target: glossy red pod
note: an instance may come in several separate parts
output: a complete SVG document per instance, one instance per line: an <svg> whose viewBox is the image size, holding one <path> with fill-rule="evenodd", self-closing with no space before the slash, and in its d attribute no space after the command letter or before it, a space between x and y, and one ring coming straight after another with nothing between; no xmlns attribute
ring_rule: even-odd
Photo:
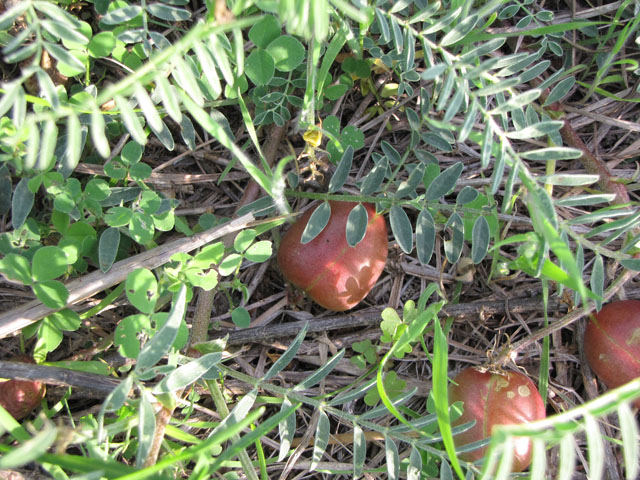
<svg viewBox="0 0 640 480"><path fill-rule="evenodd" d="M308 244L301 244L301 237L311 215L317 206L304 213L292 226L282 239L278 252L277 259L280 270L289 282L305 291L316 303L330 310L341 311L353 308L370 292L384 269L388 252L387 228L383 216L376 214L374 204L363 204L368 214L368 226L363 240L354 247L349 246L346 239L346 227L348 216L357 203L349 202L330 201L331 215L328 223L324 230Z"/></svg>
<svg viewBox="0 0 640 480"><path fill-rule="evenodd" d="M483 372L473 367L469 367L458 374L449 388L449 403L460 401L464 403L464 414L451 424L455 426L475 420L475 425L470 429L454 437L455 446L461 446L490 437L493 428L497 425L519 424L544 419L546 415L543 401L534 383L526 376L517 372L509 371L502 374ZM532 442L526 438L515 438L512 471L517 472L525 470L531 464ZM464 461L475 461L483 457L486 452L486 446L460 455Z"/></svg>
<svg viewBox="0 0 640 480"><path fill-rule="evenodd" d="M640 300L625 300L607 304L596 314L592 316L587 325L584 338L584 344L585 354L590 367L601 381L609 388L616 388L640 376ZM640 409L640 399L635 401L634 405Z"/></svg>
<svg viewBox="0 0 640 480"><path fill-rule="evenodd" d="M20 420L28 415L39 405L45 394L46 387L42 382L17 380L12 379L0 383L0 403L16 420ZM27 363L35 363L30 357L20 356L11 360L13 361Z"/></svg>

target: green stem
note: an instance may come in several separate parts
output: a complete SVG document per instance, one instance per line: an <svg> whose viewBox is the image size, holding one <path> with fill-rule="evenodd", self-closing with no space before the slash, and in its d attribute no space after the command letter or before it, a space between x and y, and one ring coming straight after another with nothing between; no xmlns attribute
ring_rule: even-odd
<svg viewBox="0 0 640 480"><path fill-rule="evenodd" d="M219 385L216 380L207 380L205 382L210 392L215 405L218 412L222 418L227 418L230 412L226 403ZM257 475L251 460L246 450L244 449L238 452L238 457L241 463L243 471L250 480L260 480ZM240 440L240 435L235 435L231 437L232 441L236 442Z"/></svg>

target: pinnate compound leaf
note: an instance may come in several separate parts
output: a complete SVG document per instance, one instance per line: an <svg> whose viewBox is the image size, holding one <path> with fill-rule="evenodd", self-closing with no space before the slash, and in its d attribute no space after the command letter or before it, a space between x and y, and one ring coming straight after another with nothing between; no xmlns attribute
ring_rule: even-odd
<svg viewBox="0 0 640 480"><path fill-rule="evenodd" d="M604 468L604 448L602 436L598 422L591 414L587 413L584 417L584 423L587 443L589 470L590 478L596 479L601 478Z"/></svg>
<svg viewBox="0 0 640 480"><path fill-rule="evenodd" d="M138 357L135 369L136 372L141 372L155 365L171 348L176 338L186 310L186 286L182 285L179 292L174 298L173 306L166 322L143 348Z"/></svg>
<svg viewBox="0 0 640 480"><path fill-rule="evenodd" d="M306 244L310 242L319 235L326 226L329 221L331 214L331 208L329 202L326 201L316 208L310 217L306 226L301 236L301 243Z"/></svg>
<svg viewBox="0 0 640 480"><path fill-rule="evenodd" d="M449 262L453 264L457 262L460 257L462 250L464 238L464 222L458 213L454 212L447 221L445 228L451 229L452 232L451 239L444 242L445 254Z"/></svg>
<svg viewBox="0 0 640 480"><path fill-rule="evenodd" d="M527 139L540 137L540 136L552 134L556 132L562 127L563 123L562 121L542 121L519 130L505 133L507 137L513 139Z"/></svg>
<svg viewBox="0 0 640 480"><path fill-rule="evenodd" d="M130 133L132 138L137 142L143 146L146 142L146 135L138 118L132 107L130 101L119 95L115 95L114 99L118 108L120 111L120 115L128 132Z"/></svg>
<svg viewBox="0 0 640 480"><path fill-rule="evenodd" d="M104 401L99 415L100 420L104 417L104 413L109 412L116 411L122 407L126 401L133 385L134 375L127 375L120 384L111 391ZM101 441L102 435L98 435L98 441Z"/></svg>
<svg viewBox="0 0 640 480"><path fill-rule="evenodd" d="M559 458L559 465L557 478L563 480L571 479L575 468L575 450L576 450L574 437L571 433L567 433L560 439Z"/></svg>
<svg viewBox="0 0 640 480"><path fill-rule="evenodd" d="M546 148L543 148L520 153L520 156L525 159L537 161L566 160L578 158L582 157L582 151L577 149L566 147L550 147Z"/></svg>
<svg viewBox="0 0 640 480"><path fill-rule="evenodd" d="M106 127L103 116L99 109L96 107L91 110L91 119L90 128L93 144L98 152L103 158L107 158L110 153L110 147L105 133Z"/></svg>
<svg viewBox="0 0 640 480"><path fill-rule="evenodd" d="M45 41L44 44L46 51L59 62L68 68L75 72L76 71L80 73L85 71L85 65L75 56L67 50L57 44L50 43Z"/></svg>

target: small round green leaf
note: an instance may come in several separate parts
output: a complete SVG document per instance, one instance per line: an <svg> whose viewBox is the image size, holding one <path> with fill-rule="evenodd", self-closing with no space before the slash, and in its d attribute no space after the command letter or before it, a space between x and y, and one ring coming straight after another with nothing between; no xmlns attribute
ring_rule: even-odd
<svg viewBox="0 0 640 480"><path fill-rule="evenodd" d="M136 314L123 318L117 326L114 333L114 345L119 346L118 350L120 354L128 358L137 358L140 350L140 343L137 337L143 332L151 332L151 327L149 317L142 314Z"/></svg>
<svg viewBox="0 0 640 480"><path fill-rule="evenodd" d="M49 281L40 282L31 286L37 298L46 306L50 308L57 309L63 308L66 304L68 299L69 293L64 284L55 280L47 280Z"/></svg>
<svg viewBox="0 0 640 480"><path fill-rule="evenodd" d="M145 245L153 240L155 230L152 217L141 212L134 212L129 225L129 231L133 239L141 245Z"/></svg>
<svg viewBox="0 0 640 480"><path fill-rule="evenodd" d="M303 62L306 53L303 45L295 38L289 35L285 35L279 37L274 40L267 46L266 50L272 57L275 63L275 68L281 71L288 72L293 70Z"/></svg>
<svg viewBox="0 0 640 480"><path fill-rule="evenodd" d="M272 244L270 241L264 240L255 243L248 248L245 253L245 258L250 261L256 263L263 263L271 257L272 253Z"/></svg>
<svg viewBox="0 0 640 480"><path fill-rule="evenodd" d="M237 307L232 312L232 320L235 325L240 328L245 328L249 327L251 320L250 314L246 309L242 307Z"/></svg>
<svg viewBox="0 0 640 480"><path fill-rule="evenodd" d="M108 57L112 52L116 44L116 40L112 32L108 31L104 31L95 35L91 40L88 47L89 55L95 58L101 58Z"/></svg>
<svg viewBox="0 0 640 480"><path fill-rule="evenodd" d="M152 272L143 268L139 268L128 274L125 285L125 289L127 297L133 306L142 312L147 314L152 313L159 296L158 291L158 286L156 278Z"/></svg>
<svg viewBox="0 0 640 480"><path fill-rule="evenodd" d="M281 35L281 28L277 19L271 15L267 15L251 27L248 34L250 40L259 48L266 48L270 43Z"/></svg>
<svg viewBox="0 0 640 480"><path fill-rule="evenodd" d="M111 192L108 184L105 180L96 178L89 181L85 187L84 192L87 197L94 200L99 201L99 202L108 198Z"/></svg>
<svg viewBox="0 0 640 480"><path fill-rule="evenodd" d="M69 309L66 309L56 312L55 312L47 317L48 322L49 321L59 329L62 331L75 331L79 329L81 325L81 320L79 315L74 311Z"/></svg>
<svg viewBox="0 0 640 480"><path fill-rule="evenodd" d="M242 256L238 254L230 254L222 261L218 270L221 276L227 276L233 274L240 266L242 262Z"/></svg>
<svg viewBox="0 0 640 480"><path fill-rule="evenodd" d="M37 281L43 281L52 280L62 275L66 272L68 265L68 260L67 256L63 250L55 246L46 246L37 250L32 261L32 271L33 279Z"/></svg>
<svg viewBox="0 0 640 480"><path fill-rule="evenodd" d="M200 269L189 269L184 272L186 279L194 286L202 288L203 290L208 291L215 287L218 283L218 275L217 271L212 269L207 271L206 272Z"/></svg>
<svg viewBox="0 0 640 480"><path fill-rule="evenodd" d="M127 168L123 163L115 159L110 162L104 165L103 169L105 174L109 177L116 180L121 180L125 178L127 174Z"/></svg>
<svg viewBox="0 0 640 480"><path fill-rule="evenodd" d="M224 254L224 244L218 241L217 243L203 247L201 250L189 264L191 266L207 269L221 261Z"/></svg>
<svg viewBox="0 0 640 480"><path fill-rule="evenodd" d="M243 253L251 244L255 239L257 235L257 231L254 229L249 229L241 231L234 240L234 247L235 251L239 253Z"/></svg>
<svg viewBox="0 0 640 480"><path fill-rule="evenodd" d="M275 63L273 57L263 49L256 49L249 54L245 61L245 73L255 85L265 85L272 79L275 72Z"/></svg>
<svg viewBox="0 0 640 480"><path fill-rule="evenodd" d="M130 166L136 164L140 161L142 157L143 149L141 145L133 141L129 141L123 148L121 154L121 161L126 165Z"/></svg>
<svg viewBox="0 0 640 480"><path fill-rule="evenodd" d="M151 176L152 172L152 168L148 164L144 163L138 163L130 167L129 172L130 175L133 180L142 181L146 180Z"/></svg>
<svg viewBox="0 0 640 480"><path fill-rule="evenodd" d="M133 211L129 208L123 207L114 207L109 209L104 216L104 219L107 224L112 227L119 227L127 225L130 221L133 215Z"/></svg>

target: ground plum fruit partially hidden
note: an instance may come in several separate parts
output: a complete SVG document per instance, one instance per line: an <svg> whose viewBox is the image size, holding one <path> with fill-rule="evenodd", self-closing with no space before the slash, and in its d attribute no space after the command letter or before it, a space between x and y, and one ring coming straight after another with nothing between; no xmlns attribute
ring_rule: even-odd
<svg viewBox="0 0 640 480"><path fill-rule="evenodd" d="M34 410L40 403L44 397L46 388L43 383L35 381L25 381L12 379L0 383L0 404L17 420L21 420ZM27 363L36 363L29 357L20 355L11 361Z"/></svg>
<svg viewBox="0 0 640 480"><path fill-rule="evenodd" d="M348 216L357 203L350 202L330 201L331 215L328 224L320 234L307 244L301 244L301 236L315 208L305 212L283 237L277 256L279 266L285 278L294 285L304 290L316 303L330 310L341 311L351 309L361 301L372 289L384 268L388 252L387 228L383 216L376 213L374 205L364 203L368 216L368 223L364 239L354 247L349 246L346 239L346 227Z"/></svg>
<svg viewBox="0 0 640 480"><path fill-rule="evenodd" d="M475 426L453 438L457 447L490 437L493 426L525 423L546 418L544 403L536 387L530 379L521 373L511 371L498 374L498 373L483 372L471 366L459 373L454 379L449 389L449 402L462 401L464 404L464 411L462 416L451 424L455 426L476 420ZM531 462L532 442L526 438L515 438L514 445L512 471L517 472L525 470ZM459 455L465 461L476 461L484 456L486 448L481 448Z"/></svg>
<svg viewBox="0 0 640 480"><path fill-rule="evenodd" d="M604 384L610 388L616 388L640 376L640 300L625 300L607 304L598 313L591 317L585 332L584 343L585 354L590 367ZM640 409L640 398L633 404Z"/></svg>

